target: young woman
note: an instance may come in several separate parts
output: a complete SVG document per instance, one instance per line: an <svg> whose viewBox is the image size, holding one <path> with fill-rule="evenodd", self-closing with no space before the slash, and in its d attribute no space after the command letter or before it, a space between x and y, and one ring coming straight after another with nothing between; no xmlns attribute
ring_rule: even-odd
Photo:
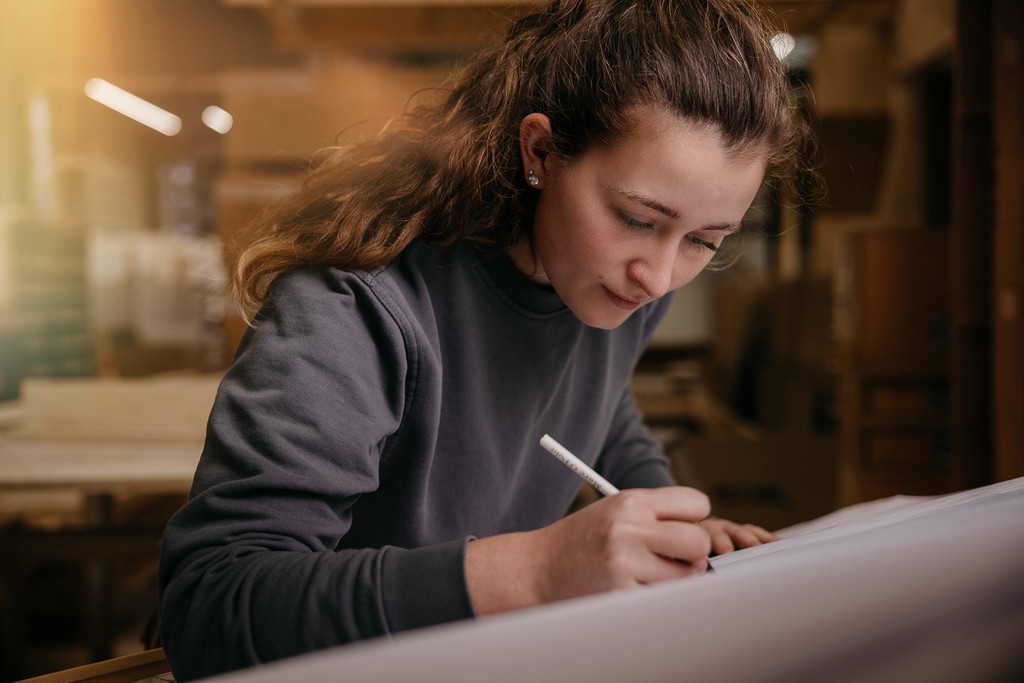
<svg viewBox="0 0 1024 683"><path fill-rule="evenodd" d="M352 641L599 592L703 573L709 554L772 540L766 530L711 518L704 494L672 483L662 451L646 432L630 390L631 372L675 290L696 277L740 224L762 182L782 178L802 133L792 113L786 78L755 10L730 0L559 0L513 24L505 43L470 66L443 103L409 112L398 129L369 143L335 152L268 221L267 235L242 255L235 280L241 301L255 316L218 393L190 500L166 527L160 575L162 640L176 676L185 680ZM566 516L581 481L537 444L548 432L624 491Z"/></svg>

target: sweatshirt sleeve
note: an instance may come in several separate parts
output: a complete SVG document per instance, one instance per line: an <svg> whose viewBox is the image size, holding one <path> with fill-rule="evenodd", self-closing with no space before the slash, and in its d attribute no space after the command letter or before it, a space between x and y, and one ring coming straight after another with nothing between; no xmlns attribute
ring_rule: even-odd
<svg viewBox="0 0 1024 683"><path fill-rule="evenodd" d="M604 477L621 489L634 488L651 488L674 485L674 481L670 473L667 460L659 443L651 437L644 423L632 392L628 388L622 393L607 440L597 462L597 468Z"/></svg>
<svg viewBox="0 0 1024 683"><path fill-rule="evenodd" d="M207 437L188 502L170 522L164 534L159 575L161 638L177 680L197 678L326 647L472 616L463 570L465 540L421 548L338 548L352 523L352 508L361 495L379 487L379 463L392 435L401 429L403 412L413 397L415 362L407 352L400 328L368 290L357 282L311 270L288 274L276 283L270 301L243 342L219 390L208 424Z"/></svg>

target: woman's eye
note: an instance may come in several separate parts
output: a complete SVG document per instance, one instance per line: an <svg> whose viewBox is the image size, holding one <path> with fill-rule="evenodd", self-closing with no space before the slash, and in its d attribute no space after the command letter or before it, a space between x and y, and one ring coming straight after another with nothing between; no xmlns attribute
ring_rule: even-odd
<svg viewBox="0 0 1024 683"><path fill-rule="evenodd" d="M642 221L630 215L622 213L618 213L618 219L626 226L632 229L645 230L654 228L654 223Z"/></svg>
<svg viewBox="0 0 1024 683"><path fill-rule="evenodd" d="M706 249L712 252L717 252L721 246L714 243L692 235L687 237L694 246L701 250Z"/></svg>

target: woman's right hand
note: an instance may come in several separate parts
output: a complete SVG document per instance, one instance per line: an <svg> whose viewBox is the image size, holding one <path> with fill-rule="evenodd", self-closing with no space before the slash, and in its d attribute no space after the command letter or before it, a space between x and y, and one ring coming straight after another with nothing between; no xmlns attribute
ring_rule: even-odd
<svg viewBox="0 0 1024 683"><path fill-rule="evenodd" d="M707 532L697 524L709 514L710 505L706 495L692 488L666 487L655 489L630 489L598 501L546 527L534 531L490 537L471 542L467 548L466 575L471 600L478 616L589 594L626 588L703 573L706 569L711 544Z"/></svg>

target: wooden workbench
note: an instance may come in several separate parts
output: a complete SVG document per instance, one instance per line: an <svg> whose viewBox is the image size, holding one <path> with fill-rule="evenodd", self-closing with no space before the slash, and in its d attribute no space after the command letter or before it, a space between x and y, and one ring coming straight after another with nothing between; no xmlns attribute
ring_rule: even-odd
<svg viewBox="0 0 1024 683"><path fill-rule="evenodd" d="M3 663L15 673L24 668L26 643L24 583L34 563L57 560L85 566L84 604L89 656L94 662L114 655L111 604L116 589L113 570L130 558L149 557L155 565L162 528L161 520L134 519L128 509L145 508L145 503L187 494L202 449L206 422L220 378L214 375L176 374L132 379L102 378L59 380L30 380L23 384L19 403L5 406L0 435L0 576L9 589L0 593L4 603L0 634L15 660Z"/></svg>

